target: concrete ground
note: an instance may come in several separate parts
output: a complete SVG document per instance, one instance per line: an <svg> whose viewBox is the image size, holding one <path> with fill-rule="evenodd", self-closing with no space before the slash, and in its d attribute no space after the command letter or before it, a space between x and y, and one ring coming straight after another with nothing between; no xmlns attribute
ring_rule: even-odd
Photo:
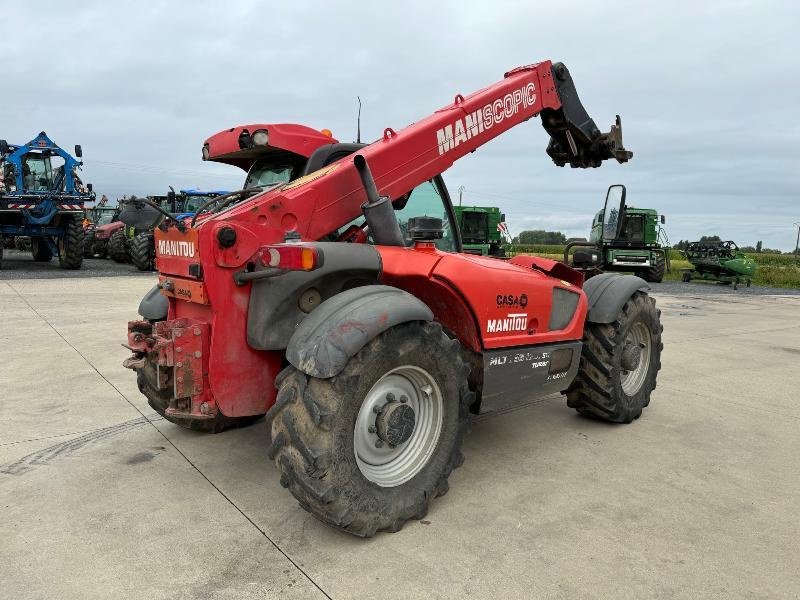
<svg viewBox="0 0 800 600"><path fill-rule="evenodd" d="M665 325L663 366L650 408L631 426L611 426L578 417L557 395L499 414L477 418L465 442L466 463L452 475L450 493L434 501L426 520L410 522L401 532L360 541L317 522L279 485L277 471L267 459L264 423L214 436L191 433L158 418L137 390L132 373L122 368L125 325L154 278L149 276L0 280L0 525L0 597L7 598L648 598L797 598L800 593L800 498L797 376L800 364L800 297L722 293L686 286L670 293L655 291Z"/></svg>

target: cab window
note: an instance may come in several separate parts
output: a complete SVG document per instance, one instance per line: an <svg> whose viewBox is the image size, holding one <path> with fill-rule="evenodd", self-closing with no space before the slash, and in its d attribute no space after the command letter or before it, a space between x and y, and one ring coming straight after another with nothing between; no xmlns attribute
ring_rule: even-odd
<svg viewBox="0 0 800 600"><path fill-rule="evenodd" d="M444 199L435 181L431 180L416 187L405 201L401 199L395 202L395 213L407 246L413 245L413 243L408 232L408 220L413 217L422 216L428 216L442 219L443 225L443 238L435 241L437 248L441 250L453 252L456 248L452 225L444 204Z"/></svg>
<svg viewBox="0 0 800 600"><path fill-rule="evenodd" d="M416 187L408 194L393 201L396 217L405 242L406 246L413 245L408 229L408 220L413 217L428 216L442 219L443 225L443 235L442 239L435 240L436 247L441 250L451 252L456 252L456 244L453 225L445 208L444 198L439 187L433 179ZM353 225L363 227L365 218L361 215L332 234L329 239L335 239ZM368 237L368 243L374 243L371 233Z"/></svg>

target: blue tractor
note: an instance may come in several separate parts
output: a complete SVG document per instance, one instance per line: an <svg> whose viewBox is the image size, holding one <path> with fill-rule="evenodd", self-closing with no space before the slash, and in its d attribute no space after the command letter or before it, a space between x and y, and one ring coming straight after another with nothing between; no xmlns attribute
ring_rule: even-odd
<svg viewBox="0 0 800 600"><path fill-rule="evenodd" d="M94 198L91 183L85 186L77 174L82 164L82 151L79 145L75 146L75 158L48 138L44 131L27 144L14 145L0 139L0 237L30 237L33 260L48 263L56 254L63 269L77 269L81 267L83 256L84 232L83 223L85 202ZM2 258L2 243L0 243L0 266Z"/></svg>

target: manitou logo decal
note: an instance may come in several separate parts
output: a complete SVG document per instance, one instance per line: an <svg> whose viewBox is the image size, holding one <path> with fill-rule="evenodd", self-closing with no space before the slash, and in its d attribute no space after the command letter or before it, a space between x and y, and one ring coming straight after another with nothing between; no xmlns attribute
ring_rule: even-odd
<svg viewBox="0 0 800 600"><path fill-rule="evenodd" d="M194 258L195 254L195 242L167 240L158 240L158 255L168 256Z"/></svg>
<svg viewBox="0 0 800 600"><path fill-rule="evenodd" d="M523 87L507 94L503 98L499 98L477 110L436 131L437 142L440 155L478 135L518 113L521 107L526 108L537 102L534 83L528 83Z"/></svg>
<svg viewBox="0 0 800 600"><path fill-rule="evenodd" d="M509 314L506 318L500 319L489 319L487 323L487 333L520 331L526 331L527 327L527 313L518 313L514 314Z"/></svg>

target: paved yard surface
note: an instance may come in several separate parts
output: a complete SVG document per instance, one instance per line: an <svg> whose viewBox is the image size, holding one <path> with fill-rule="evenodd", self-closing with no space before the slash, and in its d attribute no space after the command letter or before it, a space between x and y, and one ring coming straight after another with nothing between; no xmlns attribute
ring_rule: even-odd
<svg viewBox="0 0 800 600"><path fill-rule="evenodd" d="M214 436L194 434L159 419L137 391L133 375L121 367L125 326L154 277L148 275L82 278L4 279L0 284L0 598L467 598L797 598L800 593L800 467L800 405L796 386L800 365L800 297L733 293L692 285L655 290L665 326L663 368L650 408L631 426L611 426L580 418L556 395L504 413L477 419L465 441L466 463L451 476L451 492L434 502L425 520L409 523L403 531L361 541L330 529L309 516L279 484L277 472L266 458L264 423Z"/></svg>

